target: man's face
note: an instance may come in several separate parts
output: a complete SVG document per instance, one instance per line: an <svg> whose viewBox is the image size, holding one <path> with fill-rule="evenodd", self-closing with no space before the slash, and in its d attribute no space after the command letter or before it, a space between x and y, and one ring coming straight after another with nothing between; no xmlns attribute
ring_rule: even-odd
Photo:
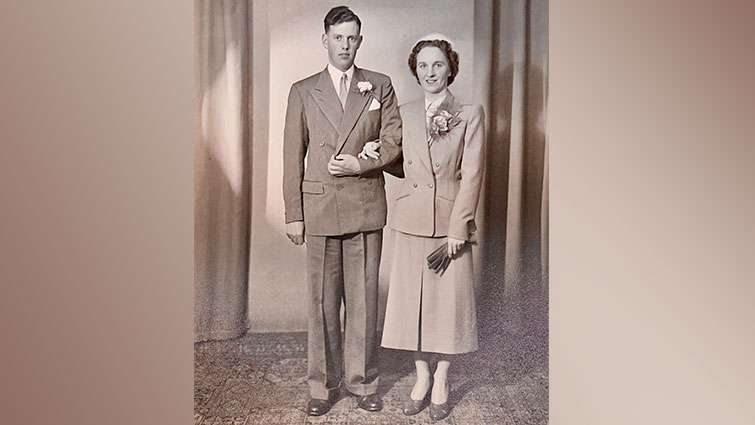
<svg viewBox="0 0 755 425"><path fill-rule="evenodd" d="M353 64L358 50L361 44L362 38L358 24L354 21L350 21L330 26L326 34L323 34L322 39L323 46L328 50L330 63L340 70L345 71L349 69Z"/></svg>

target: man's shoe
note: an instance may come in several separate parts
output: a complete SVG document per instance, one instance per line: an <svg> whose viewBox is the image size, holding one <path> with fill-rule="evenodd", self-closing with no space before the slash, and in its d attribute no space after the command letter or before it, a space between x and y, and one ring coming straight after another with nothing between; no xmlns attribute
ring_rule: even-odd
<svg viewBox="0 0 755 425"><path fill-rule="evenodd" d="M370 395L362 396L358 396L357 403L358 407L364 410L371 412L376 412L382 410L383 405L381 399L375 393Z"/></svg>
<svg viewBox="0 0 755 425"><path fill-rule="evenodd" d="M331 404L329 400L315 399L314 398L309 401L307 408L307 414L310 416L319 416L323 415L328 412L331 408Z"/></svg>

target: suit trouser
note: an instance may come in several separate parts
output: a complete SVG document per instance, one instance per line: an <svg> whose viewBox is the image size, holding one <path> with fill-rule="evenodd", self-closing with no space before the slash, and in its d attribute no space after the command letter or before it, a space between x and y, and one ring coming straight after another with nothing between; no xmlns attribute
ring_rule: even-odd
<svg viewBox="0 0 755 425"><path fill-rule="evenodd" d="M308 380L311 398L327 399L331 392L339 388L342 378L347 390L356 395L367 395L376 393L378 385L377 332L378 276L382 242L382 229L376 231L355 233L341 236L307 236L309 309L308 356ZM345 304L345 333L342 340L340 313L342 299Z"/></svg>

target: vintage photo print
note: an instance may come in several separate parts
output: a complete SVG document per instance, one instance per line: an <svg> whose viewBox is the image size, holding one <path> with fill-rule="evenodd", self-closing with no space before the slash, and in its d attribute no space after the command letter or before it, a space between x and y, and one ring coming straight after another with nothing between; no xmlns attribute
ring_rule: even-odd
<svg viewBox="0 0 755 425"><path fill-rule="evenodd" d="M547 133L548 65L548 0L303 1L195 0L195 424L385 423L548 424L548 142Z"/></svg>

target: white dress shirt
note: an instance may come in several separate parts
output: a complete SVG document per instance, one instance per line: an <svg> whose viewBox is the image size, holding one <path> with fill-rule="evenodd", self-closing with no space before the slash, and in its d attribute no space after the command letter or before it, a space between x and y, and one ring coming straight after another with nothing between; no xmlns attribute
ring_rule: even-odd
<svg viewBox="0 0 755 425"><path fill-rule="evenodd" d="M340 82L342 75L344 72L338 69L329 63L328 62L327 69L331 78L336 94L340 96ZM347 89L350 87L354 72L354 65L352 65L345 73L347 77L346 81L346 85Z"/></svg>

